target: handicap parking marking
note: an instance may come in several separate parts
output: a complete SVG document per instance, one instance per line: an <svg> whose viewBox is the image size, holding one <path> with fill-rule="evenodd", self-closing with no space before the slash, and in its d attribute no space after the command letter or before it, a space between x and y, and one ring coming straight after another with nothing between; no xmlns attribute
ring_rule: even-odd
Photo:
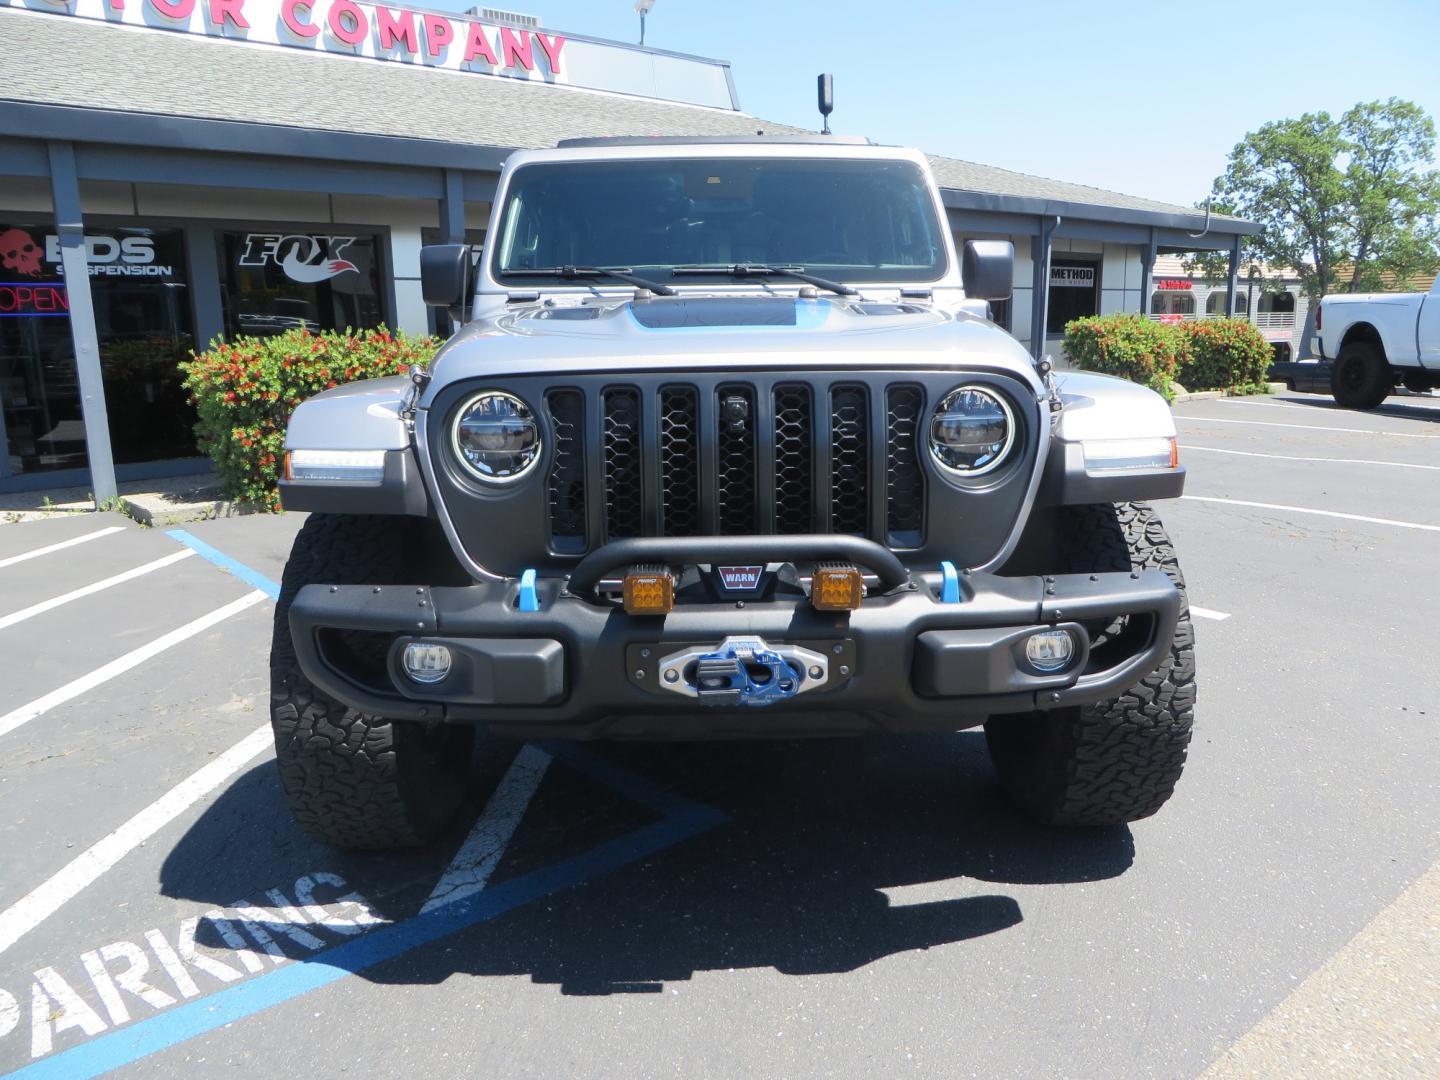
<svg viewBox="0 0 1440 1080"><path fill-rule="evenodd" d="M127 1065L488 921L540 899L587 882L689 840L729 820L724 812L657 786L645 778L572 747L536 750L520 771L534 773L542 760L551 757L659 813L659 819L580 853L497 884L458 894L409 918L392 923L357 917L370 908L352 891L352 907L340 918L348 924L347 940L332 944L322 941L314 930L333 926L315 919L314 905L268 890L271 912L256 904L235 905L236 917L213 911L199 917L229 924L227 942L247 971L244 976L230 963L223 964L235 977L217 976L228 985L206 996L184 1000L193 981L184 964L195 966L194 924L186 919L174 947L164 935L144 935L180 995L142 981L149 961L138 945L110 950L109 957L131 965L112 979L106 970L92 980L103 1009L115 981L154 1014L111 1024L50 966L36 971L32 985L32 1051L40 1050L41 1058L9 1074L9 1078L81 1080ZM21 1009L14 994L0 989L0 1022L18 1028ZM52 1052L54 1034L77 1027L89 1040L57 1053ZM284 935L293 944L290 954L280 951L274 935ZM289 959L285 966L265 968L255 948L267 954L273 964ZM103 948L85 968L87 974L107 957ZM248 942L235 931L237 921L252 938ZM267 935L269 949L254 930ZM312 954L293 957L299 948Z"/></svg>
<svg viewBox="0 0 1440 1080"><path fill-rule="evenodd" d="M278 601L281 586L257 571L223 553L186 530L167 530L166 535L184 545L214 565L233 575L239 580L262 592L273 601Z"/></svg>
<svg viewBox="0 0 1440 1080"><path fill-rule="evenodd" d="M81 854L45 882L0 913L0 954L67 903L160 829L232 778L243 766L273 744L269 723L257 728ZM176 645L279 593L277 584L178 529L189 542L185 550L169 557L178 561L195 553L220 565L254 588L251 592L152 641L30 703L0 717L0 737Z"/></svg>
<svg viewBox="0 0 1440 1080"><path fill-rule="evenodd" d="M262 725L72 860L68 865L0 913L0 954L102 876L138 846L228 780L255 757L273 745L270 724Z"/></svg>
<svg viewBox="0 0 1440 1080"><path fill-rule="evenodd" d="M425 914L441 906L482 891L499 863L553 759L551 755L531 744L526 744L516 755L471 831L432 890L420 913Z"/></svg>
<svg viewBox="0 0 1440 1080"><path fill-rule="evenodd" d="M126 530L124 526L110 526L13 556L0 559L0 569L66 549Z"/></svg>

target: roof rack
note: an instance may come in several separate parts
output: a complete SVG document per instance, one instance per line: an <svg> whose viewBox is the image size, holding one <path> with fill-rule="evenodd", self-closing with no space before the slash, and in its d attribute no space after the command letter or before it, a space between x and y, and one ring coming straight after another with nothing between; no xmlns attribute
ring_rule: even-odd
<svg viewBox="0 0 1440 1080"><path fill-rule="evenodd" d="M708 144L766 144L875 145L869 138L861 136L806 134L784 134L770 135L751 135L640 136L587 137L563 139L556 143L557 148L568 148Z"/></svg>

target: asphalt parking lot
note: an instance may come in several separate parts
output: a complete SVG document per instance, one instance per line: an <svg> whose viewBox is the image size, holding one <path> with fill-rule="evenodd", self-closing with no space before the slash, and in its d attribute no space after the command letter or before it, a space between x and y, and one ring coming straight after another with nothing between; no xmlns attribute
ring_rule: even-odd
<svg viewBox="0 0 1440 1080"><path fill-rule="evenodd" d="M1440 743L1434 617L1440 609L1440 397L1394 397L1376 413L1347 413L1320 396L1186 402L1175 409L1189 475L1186 499L1162 506L1198 608L1200 699L1190 764L1175 798L1159 815L1126 828L1071 834L1030 826L1000 800L980 735L706 746L488 747L475 762L478 777L506 779L431 850L400 856L343 856L307 840L291 823L277 786L265 712L271 597L300 516L214 520L167 532L102 514L0 527L0 1071L26 1076L136 1075L959 1076L1435 1075L1440 1072L1440 930L1433 905L1407 908L1440 854Z"/></svg>

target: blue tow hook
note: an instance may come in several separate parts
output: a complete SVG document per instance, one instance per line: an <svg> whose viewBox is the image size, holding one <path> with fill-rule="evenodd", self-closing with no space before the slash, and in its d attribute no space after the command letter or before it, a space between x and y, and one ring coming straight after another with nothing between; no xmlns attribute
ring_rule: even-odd
<svg viewBox="0 0 1440 1080"><path fill-rule="evenodd" d="M539 612L540 606L536 582L537 572L533 569L526 569L521 576L518 593L518 610L522 612Z"/></svg>
<svg viewBox="0 0 1440 1080"><path fill-rule="evenodd" d="M962 600L958 573L954 563L949 561L942 561L941 565L942 577L942 586L940 599L942 603L958 603Z"/></svg>

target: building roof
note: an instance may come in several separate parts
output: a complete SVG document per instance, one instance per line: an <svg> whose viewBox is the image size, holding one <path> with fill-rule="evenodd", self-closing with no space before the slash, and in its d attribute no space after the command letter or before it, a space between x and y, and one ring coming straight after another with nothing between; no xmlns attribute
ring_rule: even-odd
<svg viewBox="0 0 1440 1080"><path fill-rule="evenodd" d="M1041 177L976 163L931 155L930 160L938 183L945 188L1091 206L1173 215L1185 215L1203 221L1203 210L1110 191L1095 187ZM1242 219L1214 214L1211 223L1244 223Z"/></svg>
<svg viewBox="0 0 1440 1080"><path fill-rule="evenodd" d="M1381 271L1380 276L1380 288L1374 291L1389 293L1426 293L1431 289L1438 275L1433 271L1416 273L1403 278L1391 271ZM1332 288L1338 292L1348 288L1349 281L1353 273L1353 266L1342 264L1333 269Z"/></svg>
<svg viewBox="0 0 1440 1080"><path fill-rule="evenodd" d="M1185 263L1190 256L1173 254L1157 255L1153 270L1153 277L1175 278L1188 277L1199 279L1204 277L1204 273L1187 271ZM1270 280L1298 280L1299 276L1291 266L1281 266L1257 261L1252 263L1257 269L1257 277ZM1242 280L1248 277L1248 269L1252 262L1242 262L1240 269L1240 276Z"/></svg>
<svg viewBox="0 0 1440 1080"><path fill-rule="evenodd" d="M741 112L381 61L162 31L107 25L66 16L0 7L0 101L118 112L122 114L228 122L503 149L551 147L562 139L582 136L794 134L806 130L759 119ZM996 209L1040 213L1088 211L1082 216L1193 223L1201 217L1196 209L944 157L930 159L941 189L1015 201ZM1216 216L1222 232L1251 231L1243 221ZM0 109L0 134L35 134L5 130L4 109Z"/></svg>

